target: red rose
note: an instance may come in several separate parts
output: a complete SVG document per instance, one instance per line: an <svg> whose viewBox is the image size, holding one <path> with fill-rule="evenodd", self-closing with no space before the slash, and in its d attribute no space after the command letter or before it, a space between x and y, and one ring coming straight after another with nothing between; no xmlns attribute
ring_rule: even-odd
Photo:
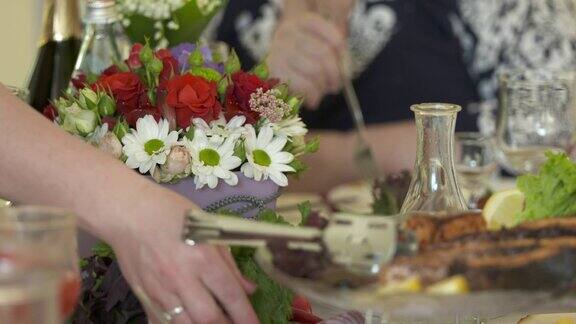
<svg viewBox="0 0 576 324"><path fill-rule="evenodd" d="M238 102L234 94L234 88L231 84L226 91L225 102L225 111L224 113L227 120L229 120L235 116L241 115L246 117L246 123L251 124L255 124L259 120L260 116L258 112L251 110L248 106L248 109L243 109Z"/></svg>
<svg viewBox="0 0 576 324"><path fill-rule="evenodd" d="M43 114L44 116L52 121L54 121L58 115L58 113L54 106L52 104L48 104L43 110Z"/></svg>
<svg viewBox="0 0 576 324"><path fill-rule="evenodd" d="M250 110L249 103L251 94L255 92L258 88L262 88L263 91L266 91L270 89L269 85L257 76L253 74L240 71L232 74L233 88L233 93L236 99L240 106L244 110Z"/></svg>
<svg viewBox="0 0 576 324"><path fill-rule="evenodd" d="M136 73L128 72L121 72L111 75L101 77L93 86L94 89L98 89L106 91L112 95L116 101L118 111L124 115L130 111L139 108L139 99L144 91L145 93L144 86Z"/></svg>
<svg viewBox="0 0 576 324"><path fill-rule="evenodd" d="M117 119L113 117L109 116L106 116L102 117L102 124L108 124L108 130L110 130L111 131L115 126L117 122Z"/></svg>
<svg viewBox="0 0 576 324"><path fill-rule="evenodd" d="M251 110L249 103L250 97L259 87L264 91L271 89L272 85L253 74L240 71L232 74L232 80L233 84L229 85L226 93L225 112L226 118L229 119L238 115L242 115L246 117L247 123L252 124L256 123L260 117L259 113Z"/></svg>
<svg viewBox="0 0 576 324"><path fill-rule="evenodd" d="M149 115L153 116L158 123L162 117L160 112L155 108L150 108L152 109L136 109L131 111L125 115L126 121L129 125L130 126L134 128L136 127L137 120L144 117L144 116Z"/></svg>
<svg viewBox="0 0 576 324"><path fill-rule="evenodd" d="M117 65L112 65L107 68L101 73L101 77L104 76L108 76L119 73L121 72Z"/></svg>
<svg viewBox="0 0 576 324"><path fill-rule="evenodd" d="M158 49L160 50L156 51L155 55L158 59L163 60L163 59L168 57L172 57L170 50L166 49Z"/></svg>
<svg viewBox="0 0 576 324"><path fill-rule="evenodd" d="M175 76L179 74L178 62L175 58L171 56L169 56L162 58L162 60L163 68L159 76L159 81L160 85L159 86L160 88L164 88L167 81L171 79Z"/></svg>
<svg viewBox="0 0 576 324"><path fill-rule="evenodd" d="M80 90L84 89L86 85L87 81L87 78L85 74L80 73L80 74L77 75L71 78L71 82L75 89Z"/></svg>
<svg viewBox="0 0 576 324"><path fill-rule="evenodd" d="M166 83L166 88L167 92L166 99L166 104L175 110L177 125L181 128L185 128L189 126L192 118L201 118L208 122L218 118L221 108L220 104L217 99L217 91L215 82L209 82L202 78L187 74L184 75L175 77Z"/></svg>

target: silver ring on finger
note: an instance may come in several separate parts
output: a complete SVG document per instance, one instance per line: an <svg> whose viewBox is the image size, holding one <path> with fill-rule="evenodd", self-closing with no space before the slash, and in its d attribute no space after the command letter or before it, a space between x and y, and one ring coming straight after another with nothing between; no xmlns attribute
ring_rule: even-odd
<svg viewBox="0 0 576 324"><path fill-rule="evenodd" d="M163 314L165 319L170 322L171 321L176 317L184 312L184 308L181 306L177 306L168 311Z"/></svg>

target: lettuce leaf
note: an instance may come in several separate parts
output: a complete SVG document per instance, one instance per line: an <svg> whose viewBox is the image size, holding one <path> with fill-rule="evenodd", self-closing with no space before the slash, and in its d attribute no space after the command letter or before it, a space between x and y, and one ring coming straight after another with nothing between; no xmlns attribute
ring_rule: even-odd
<svg viewBox="0 0 576 324"><path fill-rule="evenodd" d="M566 154L561 153L557 154L549 152L546 155L548 159L541 167L537 175L524 175L518 178L517 183L517 187L525 194L525 208L523 212L519 213L517 217L519 222L551 217L571 216L576 215L576 164L572 162Z"/></svg>

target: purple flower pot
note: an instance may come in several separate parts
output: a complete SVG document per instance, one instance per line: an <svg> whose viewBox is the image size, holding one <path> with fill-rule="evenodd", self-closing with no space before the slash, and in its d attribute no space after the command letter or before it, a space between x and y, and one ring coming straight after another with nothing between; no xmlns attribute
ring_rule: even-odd
<svg viewBox="0 0 576 324"><path fill-rule="evenodd" d="M265 208L274 209L276 205L276 200L279 193L279 186L270 180L262 181L257 181L247 178L240 172L236 172L238 179L238 184L235 186L230 186L221 180L215 189L210 189L206 186L196 191L194 182L192 177L180 181L174 184L160 184L166 188L172 190L184 196L205 210L212 212L222 208L235 212L239 212L245 217L250 218L256 216L261 208ZM91 255L91 249L99 240L83 230L79 229L78 238L79 253L81 257L87 257ZM239 201L226 205L224 204L228 201L234 201L235 199ZM254 201L263 205L254 205ZM150 176L150 181L154 181Z"/></svg>
<svg viewBox="0 0 576 324"><path fill-rule="evenodd" d="M191 177L180 181L174 184L162 184L164 187L174 191L184 196L192 201L200 207L210 212L214 212L221 208L242 214L245 217L250 218L256 216L261 209L274 209L276 205L276 200L279 194L279 186L270 180L262 181L256 181L246 177L240 172L235 172L238 177L238 184L232 187L221 180L215 189L211 189L206 186L201 189L196 189L193 178Z"/></svg>

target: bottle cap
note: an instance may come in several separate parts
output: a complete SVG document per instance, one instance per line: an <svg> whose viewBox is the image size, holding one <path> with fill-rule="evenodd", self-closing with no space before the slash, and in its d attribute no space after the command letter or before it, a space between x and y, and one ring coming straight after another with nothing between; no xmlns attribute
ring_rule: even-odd
<svg viewBox="0 0 576 324"><path fill-rule="evenodd" d="M85 23L91 23L102 24L111 23L120 20L120 16L116 8L116 0L87 0L86 13L84 19Z"/></svg>

